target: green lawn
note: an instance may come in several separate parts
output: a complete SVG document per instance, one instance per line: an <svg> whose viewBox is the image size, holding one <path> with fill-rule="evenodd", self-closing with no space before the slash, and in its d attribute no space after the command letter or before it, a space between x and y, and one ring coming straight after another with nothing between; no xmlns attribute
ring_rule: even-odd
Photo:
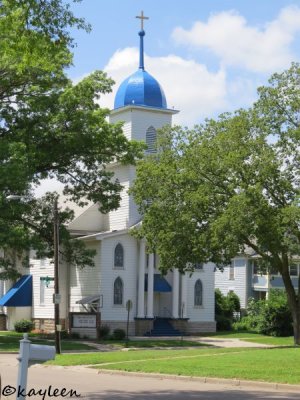
<svg viewBox="0 0 300 400"><path fill-rule="evenodd" d="M270 345L279 346L293 346L294 344L294 338L292 337L277 337L264 336L260 337L246 338L244 340L248 342L258 343Z"/></svg>
<svg viewBox="0 0 300 400"><path fill-rule="evenodd" d="M110 364L99 366L97 368L112 370L119 370L135 372L158 373L177 375L228 378L295 384L300 384L300 348L277 348L275 349L246 349L242 349L229 352L224 349L211 349L210 353L199 351L198 357L193 357L186 351L181 354L182 358L178 358L174 355L170 355L169 359L161 359L157 358L149 363L148 360L129 362Z"/></svg>
<svg viewBox="0 0 300 400"><path fill-rule="evenodd" d="M226 353L229 352L243 351L243 349L211 349L213 348L191 349L188 350L183 348L184 349L162 350L133 350L125 351L103 352L84 354L65 354L56 356L55 360L49 361L48 364L65 366L80 365L91 365L109 363L129 362L140 361L164 358L183 357L189 356L190 357L197 357L204 354L210 354L221 350Z"/></svg>
<svg viewBox="0 0 300 400"><path fill-rule="evenodd" d="M11 332L7 333L6 331L6 335L0 334L0 352L19 352L20 342L24 334L17 334L10 336ZM66 340L62 340L61 345L62 351L71 350L94 350L95 348L91 346L77 342ZM55 344L53 340L49 340L39 339L34 335L30 335L29 339L36 344L52 345L54 346Z"/></svg>
<svg viewBox="0 0 300 400"><path fill-rule="evenodd" d="M47 364L68 366L69 365L94 365L95 368L136 372L162 373L167 374L190 376L198 376L254 380L272 382L296 384L300 384L300 348L249 349L243 348L236 348L218 349L212 348L208 349L204 349L161 350L156 350L118 351L109 353L67 354L56 356L56 359Z"/></svg>

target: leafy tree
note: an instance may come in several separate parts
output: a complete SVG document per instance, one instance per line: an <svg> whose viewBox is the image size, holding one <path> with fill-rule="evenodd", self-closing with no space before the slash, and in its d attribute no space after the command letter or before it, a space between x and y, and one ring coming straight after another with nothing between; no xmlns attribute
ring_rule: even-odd
<svg viewBox="0 0 300 400"><path fill-rule="evenodd" d="M165 129L162 133L158 153L139 163L137 173L138 178L132 191L144 217L142 227L138 234L146 237L151 250L155 250L160 256L162 270L167 270L173 267L184 270L187 264L198 260L211 261L220 266L227 265L236 254L252 251L259 255L263 262L282 276L293 318L295 343L300 344L300 277L298 288L294 289L289 273L289 263L300 255L300 209L299 205L300 157L299 153L300 137L300 66L294 63L289 70L272 76L268 86L258 88L259 99L251 109L221 115L218 120L209 120L204 124L189 130L178 127Z"/></svg>
<svg viewBox="0 0 300 400"><path fill-rule="evenodd" d="M133 163L140 151L140 146L136 143L129 143L123 134L121 124L112 125L107 122L108 110L100 108L96 101L101 95L110 91L113 83L102 71L96 71L75 85L66 75L66 69L72 65L72 48L74 44L69 32L70 28L91 29L83 20L74 16L68 3L62 0L1 0L0 5L0 163L0 248L4 249L4 256L0 261L2 278L14 273L14 259L33 244L45 252L51 253L51 242L49 224L51 220L53 197L47 196L41 203L32 198L32 188L45 178L55 178L64 184L64 195L81 205L88 200L98 203L101 211L106 212L119 206L121 185L113 178L113 174L106 167L110 162ZM77 262L81 265L94 263L87 252L77 242ZM25 196L29 199L24 203L8 202L7 197L12 194ZM65 231L60 233L65 240L65 255L70 258L72 246ZM71 214L62 213L60 218L62 224L71 218Z"/></svg>

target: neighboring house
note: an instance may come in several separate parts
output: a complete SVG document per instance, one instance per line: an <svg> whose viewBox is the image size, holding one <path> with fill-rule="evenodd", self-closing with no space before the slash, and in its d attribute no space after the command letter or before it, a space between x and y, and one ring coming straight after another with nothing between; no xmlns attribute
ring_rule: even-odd
<svg viewBox="0 0 300 400"><path fill-rule="evenodd" d="M127 192L136 177L135 167L115 164L109 167L124 187L120 208L105 215L99 212L97 205L92 205L80 215L70 224L69 229L90 248L96 249L95 267L80 269L73 265L61 265L59 281L62 298L60 313L62 324L67 325L76 319L72 329L83 335L96 336L96 328L87 319L79 321L74 313L100 312L102 324L109 325L111 329L120 328L126 329L128 312L125 305L130 299L132 306L129 315L129 333L141 335L152 329L154 320L158 318L168 319L174 328L190 333L215 331L214 308L214 265L210 263L206 264L197 264L194 274L180 274L176 268L163 277L159 274L159 258L154 254L147 254L146 242L135 238L130 233L130 229L142 223L136 205ZM172 115L179 111L167 108L166 98L160 85L144 68L143 40L144 30L140 34L140 65L138 70L121 84L116 95L114 108L110 115L110 122L124 121L124 133L127 138L146 142L148 153L155 152L156 130L166 125L172 124ZM32 317L37 328L42 329L53 328L54 311L52 302L53 286L53 267L48 260L36 260L31 258L29 273L32 275L33 289Z"/></svg>
<svg viewBox="0 0 300 400"><path fill-rule="evenodd" d="M241 304L241 308L247 308L248 302L250 298L259 299L264 299L268 297L268 294L271 289L284 289L284 284L282 278L279 273L271 271L265 274L260 272L256 255L253 256L245 255L234 258L229 266L224 267L223 271L216 269L215 272L215 287L220 289L223 294L225 295L232 291L236 293L239 296ZM298 278L300 271L300 262L295 262L290 265L290 274L292 278L293 285L297 288L298 282Z"/></svg>

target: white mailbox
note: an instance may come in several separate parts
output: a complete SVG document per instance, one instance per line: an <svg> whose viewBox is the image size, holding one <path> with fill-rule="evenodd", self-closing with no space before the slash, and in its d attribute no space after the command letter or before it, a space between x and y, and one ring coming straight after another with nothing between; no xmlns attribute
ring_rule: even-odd
<svg viewBox="0 0 300 400"><path fill-rule="evenodd" d="M32 361L45 361L54 359L56 354L55 347L53 346L42 345L30 344L29 355L29 360Z"/></svg>
<svg viewBox="0 0 300 400"><path fill-rule="evenodd" d="M26 394L27 379L28 369L30 362L41 362L53 359L55 358L55 346L40 345L32 344L28 339L28 334L24 334L24 338L20 342L20 351L18 359L19 361L19 367L17 384L17 388L21 389L18 391L17 400L24 400L24 396L22 394L22 389Z"/></svg>

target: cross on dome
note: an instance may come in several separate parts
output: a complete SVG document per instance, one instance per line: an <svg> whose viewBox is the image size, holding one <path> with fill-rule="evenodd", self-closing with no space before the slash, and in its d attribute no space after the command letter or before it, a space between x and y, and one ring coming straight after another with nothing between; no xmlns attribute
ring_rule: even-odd
<svg viewBox="0 0 300 400"><path fill-rule="evenodd" d="M146 20L150 18L145 16L144 15L143 11L141 11L141 15L139 16L137 16L135 17L141 20L141 29L143 32L144 26L144 20Z"/></svg>
<svg viewBox="0 0 300 400"><path fill-rule="evenodd" d="M118 90L115 97L114 107L115 109L127 106L127 105L157 108L162 109L167 109L166 99L163 90L155 78L152 77L149 73L145 71L144 64L144 38L145 34L144 27L144 21L150 18L145 16L142 10L140 15L135 17L141 20L141 29L138 33L140 38L139 61L139 69L133 74L123 81Z"/></svg>

